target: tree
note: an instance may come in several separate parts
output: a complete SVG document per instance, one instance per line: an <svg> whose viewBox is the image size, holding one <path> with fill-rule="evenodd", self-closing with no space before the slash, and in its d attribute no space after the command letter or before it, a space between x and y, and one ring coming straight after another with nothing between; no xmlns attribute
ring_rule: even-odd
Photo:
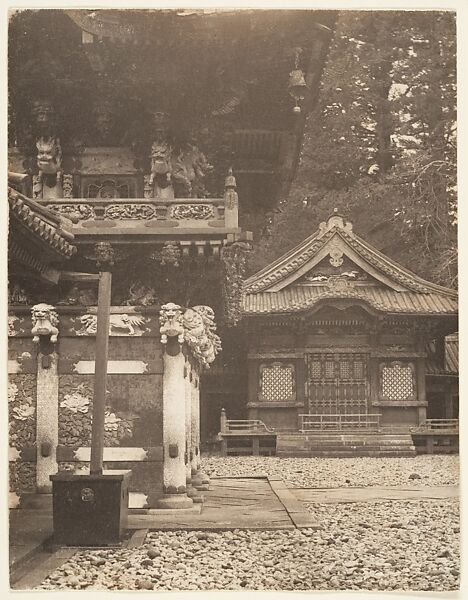
<svg viewBox="0 0 468 600"><path fill-rule="evenodd" d="M289 197L281 203L278 213L272 217L268 234L262 239L249 268L254 271L290 248L317 229L319 223L337 207L353 221L357 232L395 259L427 278L450 285L454 284L456 276L456 231L454 217L456 209L455 162L455 16L448 12L365 12L343 11L338 18L336 32L322 79L318 106L307 117L299 166Z"/></svg>

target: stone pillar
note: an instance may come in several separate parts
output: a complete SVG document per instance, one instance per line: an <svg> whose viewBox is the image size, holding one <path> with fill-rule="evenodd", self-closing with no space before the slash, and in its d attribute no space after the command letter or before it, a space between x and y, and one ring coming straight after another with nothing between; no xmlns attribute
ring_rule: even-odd
<svg viewBox="0 0 468 600"><path fill-rule="evenodd" d="M193 502L186 494L186 467L184 459L186 444L185 391L185 383L184 374L185 358L177 339L171 337L167 342L163 358L163 445L164 449L163 480L164 495L158 502L159 508L188 508L193 506Z"/></svg>
<svg viewBox="0 0 468 600"><path fill-rule="evenodd" d="M52 493L52 484L49 477L58 472L58 466L56 458L56 451L58 444L58 393L59 387L57 367L58 363L58 357L56 353L45 354L38 352L37 378L36 439L37 452L36 477L37 492L42 493Z"/></svg>
<svg viewBox="0 0 468 600"><path fill-rule="evenodd" d="M201 470L200 441L200 379L197 374L196 385L194 391L194 427L197 443L198 451L196 465L196 471L194 475L192 475L192 485L201 491L209 491L210 478Z"/></svg>
<svg viewBox="0 0 468 600"><path fill-rule="evenodd" d="M200 457L199 456L199 430L197 430L199 420L197 417L196 392L196 388L198 376L194 369L191 385L191 427L192 449L192 456L191 465L192 477L195 475L199 468Z"/></svg>
<svg viewBox="0 0 468 600"><path fill-rule="evenodd" d="M186 470L186 482L188 487L191 483L191 465L192 443L191 416L191 391L192 369L189 361L187 359L184 369L184 378L185 390L184 394L185 404L185 430L186 434L185 453L184 458Z"/></svg>
<svg viewBox="0 0 468 600"><path fill-rule="evenodd" d="M192 470L193 464L196 459L195 447L197 446L197 431L193 424L197 422L193 409L193 393L196 376L196 370L189 362L186 368L187 372L187 376L185 380L186 390L186 397L185 395L186 407L187 459L186 465L187 479L187 495L195 502L203 502L203 497L192 484Z"/></svg>

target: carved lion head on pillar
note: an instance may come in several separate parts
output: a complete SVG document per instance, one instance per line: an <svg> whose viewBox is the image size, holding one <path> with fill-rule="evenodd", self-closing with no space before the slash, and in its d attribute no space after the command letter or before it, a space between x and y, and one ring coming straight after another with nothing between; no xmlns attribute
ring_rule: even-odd
<svg viewBox="0 0 468 600"><path fill-rule="evenodd" d="M160 325L161 343L166 344L168 340L168 337L173 337L177 336L179 344L184 341L184 328L182 322L182 316L183 312L181 307L174 303L167 303L162 305L160 311Z"/></svg>
<svg viewBox="0 0 468 600"><path fill-rule="evenodd" d="M59 318L54 306L44 303L39 303L41 304L34 305L31 310L32 321L33 327L31 331L33 335L33 342L38 344L40 340L40 336L50 336L50 343L57 343L58 334L59 332L57 326L59 322Z"/></svg>

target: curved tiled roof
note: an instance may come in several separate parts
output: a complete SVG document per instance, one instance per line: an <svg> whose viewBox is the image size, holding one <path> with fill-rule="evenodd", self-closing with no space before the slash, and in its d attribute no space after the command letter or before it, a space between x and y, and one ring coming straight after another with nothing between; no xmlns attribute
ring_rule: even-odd
<svg viewBox="0 0 468 600"><path fill-rule="evenodd" d="M57 214L13 189L8 187L8 196L10 211L15 218L34 235L38 237L57 253L65 257L70 257L77 251L76 247L69 242L74 238L73 234L64 228L65 220Z"/></svg>
<svg viewBox="0 0 468 600"><path fill-rule="evenodd" d="M326 286L295 286L274 293L268 292L244 295L243 309L244 315L278 314L295 313L311 309L321 301L331 299L351 299L364 302L377 311L387 313L440 315L449 314L457 315L457 300L443 295L435 294L421 294L413 292L399 292L389 289L384 289L376 287L351 287L345 290L332 290Z"/></svg>

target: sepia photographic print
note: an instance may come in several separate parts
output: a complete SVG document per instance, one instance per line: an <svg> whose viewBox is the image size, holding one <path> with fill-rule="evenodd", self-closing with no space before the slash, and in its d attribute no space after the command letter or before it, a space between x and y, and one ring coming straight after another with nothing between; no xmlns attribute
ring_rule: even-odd
<svg viewBox="0 0 468 600"><path fill-rule="evenodd" d="M9 8L8 26L8 230L8 424L9 588L55 595L68 591L241 592L457 592L460 588L457 194L457 7L358 8L342 6L242 7L125 6L103 2L88 6Z"/></svg>

